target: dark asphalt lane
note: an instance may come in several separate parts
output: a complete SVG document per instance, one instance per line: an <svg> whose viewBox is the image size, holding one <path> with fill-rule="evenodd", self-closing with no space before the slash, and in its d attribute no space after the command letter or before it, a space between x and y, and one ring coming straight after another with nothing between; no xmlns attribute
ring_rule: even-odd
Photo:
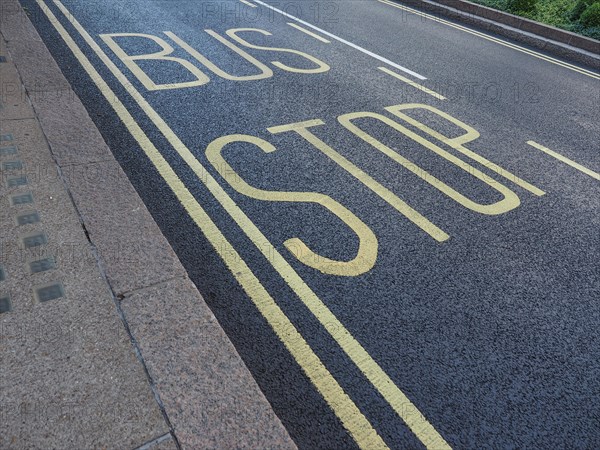
<svg viewBox="0 0 600 450"><path fill-rule="evenodd" d="M531 139L597 172L600 168L600 81L587 75L374 0L346 2L294 2L270 4L427 78L423 81L339 41L322 42L287 24L293 21L262 6L253 8L239 2L136 1L62 2L69 11L284 258L409 399L406 416L423 415L451 447L460 448L600 448L600 308L599 304L600 182L526 144ZM131 180L297 444L302 448L351 448L358 445L288 351L222 261L220 252L199 230L35 2L24 0L40 33ZM390 448L423 448L423 443L303 302L246 233L226 211L53 2L46 3L179 176L384 441ZM353 123L415 164L403 167L351 132L337 120L340 115L363 111L395 118L383 108L412 102L432 106L476 129L481 136L464 146L546 192L540 197L467 158L457 150L396 118L401 123L472 166L464 170L372 117L356 118ZM99 36L108 33L140 33L159 37L174 48L172 56L186 59L211 78L207 85L149 91ZM348 262L358 253L359 240L348 224L305 194L296 202L257 200L233 190L240 178L262 190L325 194L350 210L375 234L378 244L375 266L356 276L329 275L301 263L283 244L296 236L321 256ZM447 242L436 241L295 131L272 135L266 128L315 119L326 123L309 129L318 137L449 235ZM235 43L273 73L266 79L239 81L224 79L203 66L163 33L170 30L228 74L240 76L262 72L203 30L210 29L234 43L226 31L235 28L259 28L273 35L244 31L238 35L254 45L300 50L330 67L320 74L284 71L272 60L306 72L322 66L299 54L262 50ZM222 153L235 172L222 177L206 157L206 148L214 139L233 134L251 135L272 143L278 150L267 154L249 143L231 143ZM136 61L154 83L182 83L195 78L175 62ZM491 216L465 207L463 197L485 206L501 201L503 185L519 197L519 207ZM450 138L465 134L455 124L422 109L408 114ZM160 50L156 42L140 36L115 39L127 54L138 55ZM442 101L377 69L381 66L446 96ZM433 175L458 193L445 195ZM475 167L486 174L483 180L473 177Z"/></svg>

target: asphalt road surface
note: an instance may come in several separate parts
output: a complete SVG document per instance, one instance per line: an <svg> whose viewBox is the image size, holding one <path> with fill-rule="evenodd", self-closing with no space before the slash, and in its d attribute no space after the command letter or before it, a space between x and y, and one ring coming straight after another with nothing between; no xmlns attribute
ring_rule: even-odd
<svg viewBox="0 0 600 450"><path fill-rule="evenodd" d="M600 232L600 74L450 21L439 21L388 0L336 1L128 1L22 0L41 35L156 220L298 446L303 449L394 448L600 448Z"/></svg>

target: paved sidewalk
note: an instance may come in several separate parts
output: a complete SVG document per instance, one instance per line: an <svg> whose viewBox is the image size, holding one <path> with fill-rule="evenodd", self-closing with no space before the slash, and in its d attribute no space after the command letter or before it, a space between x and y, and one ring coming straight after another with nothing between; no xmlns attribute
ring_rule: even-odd
<svg viewBox="0 0 600 450"><path fill-rule="evenodd" d="M0 340L0 391L1 395L0 448L136 448L170 432L155 400L142 365L136 358L128 335L117 313L112 293L101 272L76 212L12 62L0 62L0 75L4 92L0 113L0 159L2 179L0 190L0 263L3 274L0 278ZM0 55L7 59L6 44L1 40Z"/></svg>
<svg viewBox="0 0 600 450"><path fill-rule="evenodd" d="M173 252L30 23L16 1L1 0L0 73L0 449L96 448L151 449L200 448L294 448L295 446Z"/></svg>

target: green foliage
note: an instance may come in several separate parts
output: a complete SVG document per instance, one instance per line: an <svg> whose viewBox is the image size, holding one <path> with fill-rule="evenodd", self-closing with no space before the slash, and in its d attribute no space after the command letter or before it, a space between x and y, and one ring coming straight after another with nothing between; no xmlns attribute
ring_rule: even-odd
<svg viewBox="0 0 600 450"><path fill-rule="evenodd" d="M578 22L565 29L573 32L581 34L585 36L593 38L600 41L600 26L592 27L585 27L580 23Z"/></svg>
<svg viewBox="0 0 600 450"><path fill-rule="evenodd" d="M587 37L588 36L597 40L600 40L600 26L595 26L597 27L591 27L586 29L584 33Z"/></svg>
<svg viewBox="0 0 600 450"><path fill-rule="evenodd" d="M600 24L599 20L600 0L469 0L477 3L503 11L510 12L524 17L600 40Z"/></svg>
<svg viewBox="0 0 600 450"><path fill-rule="evenodd" d="M571 22L570 16L573 5L573 0L555 0L553 1L540 1L537 6L536 13L534 20L554 26L562 28L565 28L569 26Z"/></svg>
<svg viewBox="0 0 600 450"><path fill-rule="evenodd" d="M580 22L586 27L596 27L600 26L600 2L596 2L586 8L580 17Z"/></svg>
<svg viewBox="0 0 600 450"><path fill-rule="evenodd" d="M516 14L529 16L531 14L535 11L536 7L537 0L508 0L506 5L508 10L512 13Z"/></svg>
<svg viewBox="0 0 600 450"><path fill-rule="evenodd" d="M507 9L506 5L507 1L508 0L476 0L475 3L478 3L483 5L486 6L500 10L506 11Z"/></svg>
<svg viewBox="0 0 600 450"><path fill-rule="evenodd" d="M597 0L577 0L577 1L571 12L570 17L570 18L573 22L578 21L581 15L590 5L596 1Z"/></svg>

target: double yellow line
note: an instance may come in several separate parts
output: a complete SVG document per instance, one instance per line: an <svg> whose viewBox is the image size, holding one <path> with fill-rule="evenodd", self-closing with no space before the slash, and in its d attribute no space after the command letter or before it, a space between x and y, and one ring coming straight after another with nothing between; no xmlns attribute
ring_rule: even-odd
<svg viewBox="0 0 600 450"><path fill-rule="evenodd" d="M131 134L194 221L224 261L229 269L307 376L361 448L368 449L383 449L388 447L376 431L317 356L241 257L140 127L127 109L108 85L43 0L36 0L42 10ZM437 450L450 448L448 444L352 335L348 331L230 197L140 93L136 90L123 74L60 1L54 0L56 6L163 134L177 152L268 260L348 356L426 447Z"/></svg>

